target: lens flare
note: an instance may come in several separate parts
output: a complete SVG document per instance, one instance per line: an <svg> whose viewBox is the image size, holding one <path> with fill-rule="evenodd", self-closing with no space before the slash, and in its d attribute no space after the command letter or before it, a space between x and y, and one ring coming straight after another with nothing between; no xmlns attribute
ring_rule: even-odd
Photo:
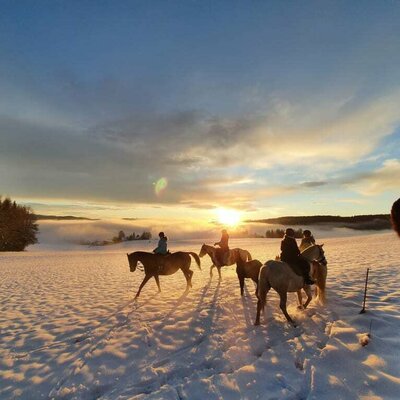
<svg viewBox="0 0 400 400"><path fill-rule="evenodd" d="M156 196L160 196L166 188L168 184L168 182L167 178L163 177L159 179L154 183L155 188L154 188Z"/></svg>

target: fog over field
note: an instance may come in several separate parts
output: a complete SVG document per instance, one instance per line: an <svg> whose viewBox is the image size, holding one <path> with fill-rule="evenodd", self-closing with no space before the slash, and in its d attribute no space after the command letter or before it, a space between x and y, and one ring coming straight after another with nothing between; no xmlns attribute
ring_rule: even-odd
<svg viewBox="0 0 400 400"><path fill-rule="evenodd" d="M155 240L159 231L164 231L171 241L178 240L195 239L208 240L212 242L219 240L221 227L218 223L211 221L200 222L176 220L139 219L135 220L109 219L110 220L86 221L53 221L43 220L39 221L40 232L39 237L39 244L30 247L28 251L36 251L48 248L56 249L61 247L65 249L73 247L82 241L109 240L118 235L119 230L123 230L127 236L133 232L140 234L144 231L150 231ZM296 229L311 229L316 238L358 236L367 234L376 233L376 231L359 231L340 227L334 224L321 224L310 226L295 226ZM250 223L242 223L239 229L231 228L231 235L235 236L235 232L247 231L251 234L265 235L266 230L273 229L282 229L286 226L272 224Z"/></svg>

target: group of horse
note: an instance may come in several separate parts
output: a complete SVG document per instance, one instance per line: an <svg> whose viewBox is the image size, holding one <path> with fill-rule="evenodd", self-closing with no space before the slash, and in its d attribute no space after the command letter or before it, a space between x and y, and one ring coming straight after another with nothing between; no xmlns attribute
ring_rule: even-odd
<svg viewBox="0 0 400 400"><path fill-rule="evenodd" d="M290 266L278 259L270 260L263 264L258 260L253 260L250 253L246 250L238 248L230 249L225 265L232 265L236 263L236 270L239 281L241 295L243 296L245 278L250 278L256 283L257 311L255 325L260 325L260 315L266 304L266 298L271 287L277 292L280 298L280 307L287 320L294 325L294 322L286 310L287 292L297 292L299 308L306 308L312 299L311 285L304 285L304 278L296 274ZM139 263L143 266L145 276L135 297L137 298L146 283L154 276L159 291L161 291L159 275L171 275L181 269L187 281L186 291L192 287L192 280L193 272L190 268L192 256L201 271L200 258L207 255L211 258L210 276L212 277L214 268L217 268L219 279L222 279L221 272L221 265L215 247L203 244L198 256L195 252L186 252L180 251L166 255L162 255L139 251L127 254L131 273L140 268ZM310 264L310 274L316 282L315 297L320 303L325 304L325 292L327 272L327 263L322 245L311 245L300 254L307 259ZM302 289L307 296L305 303L302 302Z"/></svg>

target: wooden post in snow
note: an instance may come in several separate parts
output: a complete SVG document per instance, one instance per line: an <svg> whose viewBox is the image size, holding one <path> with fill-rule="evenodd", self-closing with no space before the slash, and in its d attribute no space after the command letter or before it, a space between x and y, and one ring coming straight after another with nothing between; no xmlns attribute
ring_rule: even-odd
<svg viewBox="0 0 400 400"><path fill-rule="evenodd" d="M369 268L367 268L366 278L365 283L365 288L364 293L363 306L361 312L360 310L360 314L362 314L366 312L365 307L367 292L368 279L369 273Z"/></svg>

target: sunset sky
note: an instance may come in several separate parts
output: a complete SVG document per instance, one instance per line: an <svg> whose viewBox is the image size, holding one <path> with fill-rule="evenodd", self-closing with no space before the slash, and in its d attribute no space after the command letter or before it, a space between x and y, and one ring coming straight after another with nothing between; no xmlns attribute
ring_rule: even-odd
<svg viewBox="0 0 400 400"><path fill-rule="evenodd" d="M264 218L287 215L388 213L392 202L400 196L400 3L395 1L130 1L4 1L0 3L0 194L32 206L37 213L105 217L212 219L217 209L226 208L240 211L244 219Z"/></svg>

